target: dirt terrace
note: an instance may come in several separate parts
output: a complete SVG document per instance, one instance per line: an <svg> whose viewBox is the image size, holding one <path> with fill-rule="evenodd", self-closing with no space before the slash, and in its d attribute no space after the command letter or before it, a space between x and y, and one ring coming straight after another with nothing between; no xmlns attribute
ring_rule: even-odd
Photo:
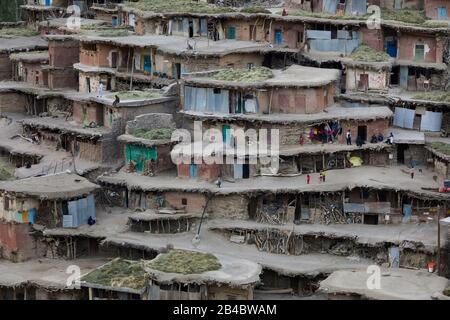
<svg viewBox="0 0 450 320"><path fill-rule="evenodd" d="M420 173L417 169L414 180L411 179L406 166L379 167L371 166L363 166L355 168L332 170L327 171L326 182L319 182L319 173L311 174L311 183L307 185L305 175L293 177L257 177L236 182L223 182L220 188L214 184L190 179L181 179L164 174L153 177L148 177L133 173L120 172L113 175L105 175L98 178L101 183L126 186L131 190L160 191L208 192L216 194L254 193L311 192L333 192L362 187L403 191L418 195L422 197L450 200L450 195L421 189L422 187L431 188L438 188L441 184L433 179L434 172L424 169Z"/></svg>

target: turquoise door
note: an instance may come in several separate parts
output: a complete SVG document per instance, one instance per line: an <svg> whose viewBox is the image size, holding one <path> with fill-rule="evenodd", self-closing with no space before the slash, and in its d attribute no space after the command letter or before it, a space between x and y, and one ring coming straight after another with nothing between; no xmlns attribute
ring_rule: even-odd
<svg viewBox="0 0 450 320"><path fill-rule="evenodd" d="M281 45L282 43L282 34L281 30L275 30L275 34L274 39L275 45Z"/></svg>
<svg viewBox="0 0 450 320"><path fill-rule="evenodd" d="M51 0L45 0L45 6L50 6L51 4Z"/></svg>
<svg viewBox="0 0 450 320"><path fill-rule="evenodd" d="M197 177L197 165L195 164L190 164L189 171L189 176L190 178L194 178Z"/></svg>
<svg viewBox="0 0 450 320"><path fill-rule="evenodd" d="M228 27L227 32L227 39L236 39L236 28L234 27Z"/></svg>
<svg viewBox="0 0 450 320"><path fill-rule="evenodd" d="M439 7L438 10L438 19L441 20L446 20L447 18L447 16L446 7Z"/></svg>
<svg viewBox="0 0 450 320"><path fill-rule="evenodd" d="M230 141L230 126L228 125L223 125L222 128L222 135L223 143L228 144Z"/></svg>
<svg viewBox="0 0 450 320"><path fill-rule="evenodd" d="M150 56L148 55L144 55L144 71L147 72L151 73L151 63Z"/></svg>

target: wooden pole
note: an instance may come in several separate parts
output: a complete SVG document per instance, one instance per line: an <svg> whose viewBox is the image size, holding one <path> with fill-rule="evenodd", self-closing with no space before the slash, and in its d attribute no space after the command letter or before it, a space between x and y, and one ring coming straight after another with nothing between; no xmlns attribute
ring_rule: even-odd
<svg viewBox="0 0 450 320"><path fill-rule="evenodd" d="M440 227L440 215L441 209L439 206L438 210L438 214L437 221L438 225L437 236L437 272L440 277L441 271L441 267L440 269L441 263L441 259L440 240L440 236L441 232Z"/></svg>

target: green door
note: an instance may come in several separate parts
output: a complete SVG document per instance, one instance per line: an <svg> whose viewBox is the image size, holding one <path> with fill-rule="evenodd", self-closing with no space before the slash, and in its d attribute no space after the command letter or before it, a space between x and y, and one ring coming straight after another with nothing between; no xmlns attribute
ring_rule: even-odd
<svg viewBox="0 0 450 320"><path fill-rule="evenodd" d="M228 27L227 32L227 39L236 39L236 28L234 27Z"/></svg>
<svg viewBox="0 0 450 320"><path fill-rule="evenodd" d="M154 160L156 163L157 155L155 146L149 147L134 145L126 144L125 149L125 154L127 164L132 160L136 163L135 167L136 171L140 172L144 171L145 161L150 160Z"/></svg>

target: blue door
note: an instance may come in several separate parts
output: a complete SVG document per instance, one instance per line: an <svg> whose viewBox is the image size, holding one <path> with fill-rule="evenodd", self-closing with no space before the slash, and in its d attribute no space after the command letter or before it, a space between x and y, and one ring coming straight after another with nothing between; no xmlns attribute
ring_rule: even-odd
<svg viewBox="0 0 450 320"><path fill-rule="evenodd" d="M190 164L189 171L189 176L190 178L194 178L197 177L197 165L195 164Z"/></svg>
<svg viewBox="0 0 450 320"><path fill-rule="evenodd" d="M386 51L389 56L394 58L397 57L397 41L395 40L391 40L393 41L387 41L386 47Z"/></svg>
<svg viewBox="0 0 450 320"><path fill-rule="evenodd" d="M275 30L275 37L274 39L275 45L281 45L282 43L282 34L281 30Z"/></svg>
<svg viewBox="0 0 450 320"><path fill-rule="evenodd" d="M151 63L150 56L148 55L144 55L144 72L148 72L151 73Z"/></svg>
<svg viewBox="0 0 450 320"><path fill-rule="evenodd" d="M438 20L446 20L447 18L446 7L439 7L438 10Z"/></svg>
<svg viewBox="0 0 450 320"><path fill-rule="evenodd" d="M45 6L50 6L51 4L51 0L45 0Z"/></svg>
<svg viewBox="0 0 450 320"><path fill-rule="evenodd" d="M115 16L113 16L112 19L112 26L117 26L118 24L118 18Z"/></svg>
<svg viewBox="0 0 450 320"><path fill-rule="evenodd" d="M410 204L403 204L403 222L409 222L411 216L412 210L412 205Z"/></svg>

